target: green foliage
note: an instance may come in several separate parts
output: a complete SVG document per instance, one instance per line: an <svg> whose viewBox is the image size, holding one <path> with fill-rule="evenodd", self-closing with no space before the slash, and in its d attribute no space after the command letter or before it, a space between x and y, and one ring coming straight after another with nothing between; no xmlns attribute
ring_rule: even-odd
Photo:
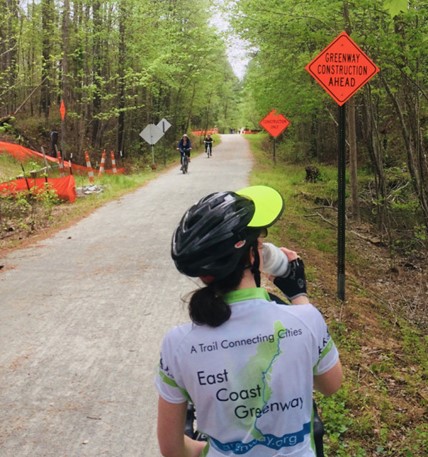
<svg viewBox="0 0 428 457"><path fill-rule="evenodd" d="M4 124L0 125L0 134L7 133L13 130L13 128L10 124L6 123L2 123Z"/></svg>
<svg viewBox="0 0 428 457"><path fill-rule="evenodd" d="M52 211L53 207L59 204L59 200L55 191L51 188L49 184L46 184L45 188L41 191L33 187L28 191L19 192L14 195L0 193L0 240L6 234L16 231L24 231L27 235L46 226L51 221Z"/></svg>
<svg viewBox="0 0 428 457"><path fill-rule="evenodd" d="M34 197L36 201L40 202L43 206L43 207L47 209L51 209L54 206L59 204L60 203L60 199L55 191L49 183L45 183L43 191L41 192L34 193Z"/></svg>
<svg viewBox="0 0 428 457"><path fill-rule="evenodd" d="M428 423L419 425L410 431L410 435L408 443L404 446L403 453L403 457L417 457L422 456L426 452L428 441Z"/></svg>
<svg viewBox="0 0 428 457"><path fill-rule="evenodd" d="M428 227L428 188L423 177L427 175L426 144L423 140L428 100L426 96L427 74L419 71L428 64L428 46L424 46L428 30L428 21L423 12L426 8L426 0L407 1L403 0L362 0L358 2L315 0L300 2L272 0L241 0L229 2L233 12L233 24L235 29L254 51L243 86L243 97L241 105L241 124L255 127L273 107L292 121L284 136L286 145L278 151L284 158L302 162L316 159L330 164L337 156L337 110L333 101L305 71L305 66L327 46L341 31L346 30L369 57L381 68L381 72L353 96L356 103L358 166L371 165L376 185L381 186L382 169L392 165L409 164L410 184L423 212L424 225Z"/></svg>
<svg viewBox="0 0 428 457"><path fill-rule="evenodd" d="M402 323L402 332L404 344L404 347L408 356L411 358L412 362L421 367L423 371L423 376L428 376L428 352L426 351L426 347L428 343L428 336L418 331L408 325L409 324Z"/></svg>
<svg viewBox="0 0 428 457"><path fill-rule="evenodd" d="M401 13L404 12L408 9L408 0L384 0L384 7L389 13L392 19L393 18Z"/></svg>
<svg viewBox="0 0 428 457"><path fill-rule="evenodd" d="M346 387L342 387L333 397L322 397L317 395L317 403L321 412L327 437L325 445L326 455L332 455L344 457L351 455L366 456L365 452L357 454L353 453L358 451L359 446L346 440L345 435L348 430L353 424L347 404L349 395L349 391Z"/></svg>
<svg viewBox="0 0 428 457"><path fill-rule="evenodd" d="M45 115L43 121L46 130L59 121L58 101L65 96L67 108L64 148L67 155L73 150L75 160L83 161L83 150L89 148L111 148L117 150L117 124L122 123L127 143L123 145L130 153L137 150L141 140L138 135L145 124L167 118L172 125L170 135L174 137L183 131L218 126L236 126L236 100L239 83L226 57L225 40L210 23L211 15L207 13L211 5L208 0L185 0L178 2L161 2L154 0L110 0L103 2L82 1L71 5L70 15L59 3L49 0L25 4L20 12L21 27L18 35L11 35L18 45L8 47L19 52L15 69L17 85L5 80L5 91L16 104L17 95L26 94L43 79L42 88L31 97L31 104L24 104L19 113L20 118L29 116L27 108L41 106ZM9 5L3 18L13 17L15 13ZM31 83L22 90L23 81Z"/></svg>
<svg viewBox="0 0 428 457"><path fill-rule="evenodd" d="M9 180L14 179L18 174L22 173L19 162L17 162L10 154L0 152L0 182L5 182Z"/></svg>
<svg viewBox="0 0 428 457"><path fill-rule="evenodd" d="M289 1L267 1L242 0L237 2L233 22L235 27L258 53L253 57L245 82L245 88L256 101L258 120L273 108L283 113L297 124L323 100L322 92L317 93L312 90L312 82L304 67L327 42L328 37L333 38L343 27L335 22L340 15L342 2L322 1L300 3ZM321 32L326 35L323 43ZM318 102L314 96L319 95Z"/></svg>

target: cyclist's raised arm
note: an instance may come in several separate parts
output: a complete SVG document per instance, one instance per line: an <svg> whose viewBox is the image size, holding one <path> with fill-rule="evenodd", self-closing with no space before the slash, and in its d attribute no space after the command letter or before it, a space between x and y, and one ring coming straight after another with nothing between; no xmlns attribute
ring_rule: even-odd
<svg viewBox="0 0 428 457"><path fill-rule="evenodd" d="M196 441L191 439L184 434L185 421L187 408L187 402L176 404L170 403L159 396L158 407L158 417L157 430L158 440L161 452L164 457L199 457L206 444L205 442Z"/></svg>
<svg viewBox="0 0 428 457"><path fill-rule="evenodd" d="M296 252L285 248L280 249L286 254L290 264L290 271L287 277L279 278L272 278L275 284L287 297L293 305L306 304L310 303L307 293L306 284L305 266L303 261ZM337 391L341 386L343 375L341 363L337 355L337 360L335 364L324 373L314 375L314 388L325 395L331 395ZM331 344L326 344L325 349L326 353L330 350L330 346L335 346L331 340ZM330 341L330 337L328 331L323 340ZM333 356L336 351L335 347L332 351Z"/></svg>

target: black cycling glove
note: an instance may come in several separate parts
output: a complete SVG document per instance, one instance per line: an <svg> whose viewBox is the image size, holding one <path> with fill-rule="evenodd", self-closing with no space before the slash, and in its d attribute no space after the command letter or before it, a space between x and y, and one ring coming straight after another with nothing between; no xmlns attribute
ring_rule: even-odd
<svg viewBox="0 0 428 457"><path fill-rule="evenodd" d="M306 280L304 262L300 257L290 262L289 267L289 274L285 277L276 277L273 282L285 295L290 301L302 295L307 295Z"/></svg>

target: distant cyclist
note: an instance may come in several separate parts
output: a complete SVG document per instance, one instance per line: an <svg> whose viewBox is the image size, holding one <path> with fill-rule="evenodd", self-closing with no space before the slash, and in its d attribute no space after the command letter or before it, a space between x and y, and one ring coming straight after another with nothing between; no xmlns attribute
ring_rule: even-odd
<svg viewBox="0 0 428 457"><path fill-rule="evenodd" d="M180 151L181 158L180 161L182 166L183 164L183 157L185 154L188 158L189 163L190 161L190 152L192 148L190 138L186 135L188 134L184 134L178 143L178 145L177 150Z"/></svg>
<svg viewBox="0 0 428 457"><path fill-rule="evenodd" d="M205 153L207 154L208 158L211 156L212 156L212 145L214 140L212 138L210 134L207 134L205 138L204 137Z"/></svg>

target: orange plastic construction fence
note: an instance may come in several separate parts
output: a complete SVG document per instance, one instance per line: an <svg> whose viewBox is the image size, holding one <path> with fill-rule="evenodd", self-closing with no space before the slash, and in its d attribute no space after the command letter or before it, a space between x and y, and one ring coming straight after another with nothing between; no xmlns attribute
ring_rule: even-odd
<svg viewBox="0 0 428 457"><path fill-rule="evenodd" d="M41 153L16 144L5 142L0 142L0 153L7 153L11 155L20 161L24 161L33 158L45 159L50 162L59 163L59 159L46 155L45 156ZM85 166L75 164L68 161L63 161L64 168L71 168L75 172L83 174L87 174L88 172L87 167ZM124 173L124 168L117 168L116 171L110 169L104 171L108 174L115 173Z"/></svg>
<svg viewBox="0 0 428 457"><path fill-rule="evenodd" d="M73 175L57 178L21 178L0 184L0 194L4 193L7 194L12 194L23 191L26 191L30 189L41 192L47 184L55 191L60 199L72 202L76 201L76 192L75 181Z"/></svg>
<svg viewBox="0 0 428 457"><path fill-rule="evenodd" d="M218 128L212 128L214 129L202 130L198 130L192 131L192 134L196 136L203 136L207 134L213 135L211 134L217 134L218 132Z"/></svg>

